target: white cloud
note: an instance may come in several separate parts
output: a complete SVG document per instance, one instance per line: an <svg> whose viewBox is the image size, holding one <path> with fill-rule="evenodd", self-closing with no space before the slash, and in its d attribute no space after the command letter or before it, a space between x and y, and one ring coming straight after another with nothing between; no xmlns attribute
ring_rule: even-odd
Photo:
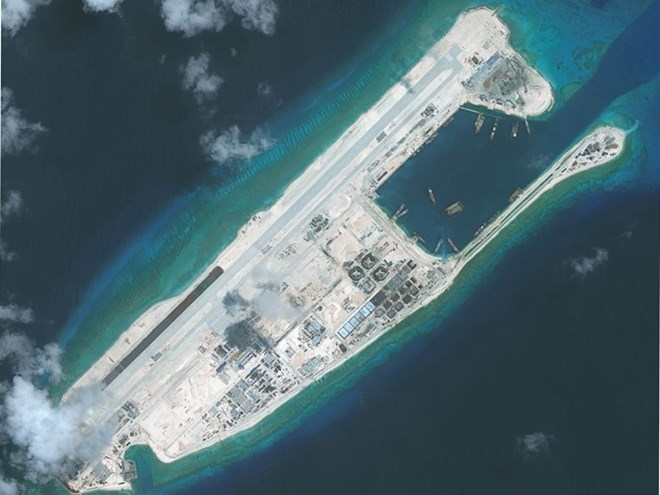
<svg viewBox="0 0 660 495"><path fill-rule="evenodd" d="M13 480L7 479L0 473L0 495L18 495L19 491L17 483Z"/></svg>
<svg viewBox="0 0 660 495"><path fill-rule="evenodd" d="M259 315L272 320L276 320L281 319L291 321L301 317L303 313L299 310L293 307L290 301L285 298L281 293L271 287L263 286L263 289L256 295L252 301L255 310Z"/></svg>
<svg viewBox="0 0 660 495"><path fill-rule="evenodd" d="M0 339L0 362L9 364L15 375L10 383L0 383L0 393L2 400L0 407L0 435L5 446L11 444L11 465L22 472L23 477L36 482L46 481L51 477L61 473L77 459L85 461L94 458L110 441L114 428L113 423L98 427L89 420L92 409L99 401L100 390L90 389L82 390L62 404L56 406L49 398L47 392L36 387L34 383L47 373L50 380L61 379L60 348L53 343L37 349L25 335L14 333L5 333ZM0 493L11 493L12 482L6 479L4 486L0 477Z"/></svg>
<svg viewBox="0 0 660 495"><path fill-rule="evenodd" d="M6 242L0 238L0 261L9 262L13 261L16 257L15 252L11 251L7 246Z"/></svg>
<svg viewBox="0 0 660 495"><path fill-rule="evenodd" d="M85 10L96 12L115 12L123 0L83 0Z"/></svg>
<svg viewBox="0 0 660 495"><path fill-rule="evenodd" d="M251 317L254 313L269 320L285 320L292 322L303 318L304 314L291 296L281 290L279 283L271 282L280 279L278 271L266 266L258 266L248 277L243 279L240 289L227 293L223 300L223 304L235 321ZM294 259L304 260L298 255L293 254Z"/></svg>
<svg viewBox="0 0 660 495"><path fill-rule="evenodd" d="M201 137L200 142L204 151L209 159L221 164L240 161L247 161L267 149L273 144L273 140L266 136L260 129L256 129L251 135L247 137L242 134L238 126L234 125L229 128L220 134L216 134L212 131L205 134Z"/></svg>
<svg viewBox="0 0 660 495"><path fill-rule="evenodd" d="M271 85L266 81L263 81L258 84L257 89L257 94L260 96L269 96L273 94L273 90Z"/></svg>
<svg viewBox="0 0 660 495"><path fill-rule="evenodd" d="M219 89L223 83L223 79L217 75L209 72L210 56L208 53L203 53L196 57L190 57L185 65L180 68L183 75L183 80L182 82L184 89L192 92L199 105L215 97Z"/></svg>
<svg viewBox="0 0 660 495"><path fill-rule="evenodd" d="M6 305L0 305L0 320L10 321L17 323L29 323L33 321L34 317L33 311L29 308L24 308L19 306L14 303ZM2 352L0 348L0 353Z"/></svg>
<svg viewBox="0 0 660 495"><path fill-rule="evenodd" d="M633 221L633 222L629 224L625 231L618 235L618 238L622 239L627 240L631 239L635 232L638 226L639 222L637 221Z"/></svg>
<svg viewBox="0 0 660 495"><path fill-rule="evenodd" d="M62 370L60 364L61 349L55 344L48 344L42 348L37 348L25 335L11 332L5 332L0 338L0 362L7 362L11 365L13 372L17 375L27 379L35 379L47 374L51 380L58 381L62 376Z"/></svg>
<svg viewBox="0 0 660 495"><path fill-rule="evenodd" d="M165 22L166 28L171 31L181 32L187 37L193 36L201 32L210 30L219 31L236 15L240 16L242 25L246 28L260 31L265 34L273 34L275 30L278 8L274 0L162 0L161 7L161 14Z"/></svg>
<svg viewBox="0 0 660 495"><path fill-rule="evenodd" d="M549 452L552 444L555 440L555 436L542 432L536 432L521 436L516 439L516 446L519 453L525 461L538 456L545 454Z"/></svg>
<svg viewBox="0 0 660 495"><path fill-rule="evenodd" d="M11 104L13 97L13 92L8 88L2 88L1 97L1 115L2 119L1 130L1 154L16 154L30 147L37 135L47 130L39 123L31 123L23 117L22 112ZM4 3L3 1L3 25L4 23Z"/></svg>
<svg viewBox="0 0 660 495"><path fill-rule="evenodd" d="M9 218L19 214L23 207L23 200L21 194L16 191L9 191L7 195L7 200L0 202L0 226ZM15 253L11 252L6 245L6 244L0 237L0 261L11 262L15 257Z"/></svg>
<svg viewBox="0 0 660 495"><path fill-rule="evenodd" d="M7 200L0 202L0 223L3 219L5 220L11 216L18 214L22 210L23 204L23 200L21 194L17 191L9 191L7 195Z"/></svg>
<svg viewBox="0 0 660 495"><path fill-rule="evenodd" d="M20 29L26 25L33 15L37 7L48 4L50 0L2 0L2 31L12 36L16 34Z"/></svg>
<svg viewBox="0 0 660 495"><path fill-rule="evenodd" d="M242 18L241 23L244 28L256 30L268 35L274 34L278 12L278 8L276 4L273 0L228 0L227 2L230 6L232 10Z"/></svg>
<svg viewBox="0 0 660 495"><path fill-rule="evenodd" d="M10 390L6 394L3 406L3 425L6 435L19 450L12 458L14 465L23 469L28 479L39 482L61 473L77 459L84 460L92 459L110 441L113 429L111 425L101 428L89 428L88 424L93 406L99 399L100 392L88 390L83 391L63 404L56 406L51 402L46 392L37 388L29 381L19 376L15 376Z"/></svg>
<svg viewBox="0 0 660 495"><path fill-rule="evenodd" d="M608 251L603 248L594 248L594 256L586 256L570 259L569 263L575 277L583 278L607 262L609 255Z"/></svg>
<svg viewBox="0 0 660 495"><path fill-rule="evenodd" d="M161 9L161 14L165 22L166 28L170 31L182 32L186 37L190 37L203 31L210 30L220 31L228 21L223 9L218 7L213 0L162 0Z"/></svg>

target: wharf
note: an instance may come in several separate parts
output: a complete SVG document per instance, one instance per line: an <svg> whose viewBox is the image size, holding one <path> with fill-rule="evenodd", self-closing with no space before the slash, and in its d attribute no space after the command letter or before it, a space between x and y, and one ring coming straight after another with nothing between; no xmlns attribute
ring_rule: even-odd
<svg viewBox="0 0 660 495"><path fill-rule="evenodd" d="M514 202L522 193L524 191L519 187L509 196L508 201L510 203Z"/></svg>

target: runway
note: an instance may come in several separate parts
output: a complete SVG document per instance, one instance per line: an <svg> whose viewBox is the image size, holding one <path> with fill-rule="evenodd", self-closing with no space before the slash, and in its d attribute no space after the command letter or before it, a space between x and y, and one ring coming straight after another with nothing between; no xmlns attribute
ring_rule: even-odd
<svg viewBox="0 0 660 495"><path fill-rule="evenodd" d="M258 238L247 250L229 266L223 266L224 273L156 339L105 388L106 403L96 412L99 423L106 421L140 388L157 375L161 377L173 374L168 369L174 371L190 351L185 347L192 334L200 328L200 323L190 327L185 324L201 311L210 301L214 307L200 319L213 328L222 328L228 317L220 299L224 294L240 285L241 281L254 267L254 260L262 262L268 257L262 255L262 251L278 234L302 230L319 208L326 203L335 191L344 185L371 163L386 153L395 142L396 131L405 125L411 117L418 116L433 98L453 83L458 86L457 76L462 70L461 64L452 56L438 57L431 69L399 99L367 130L344 151L334 152L323 173L316 176L301 195ZM133 380L135 373L160 349L168 343L172 346L142 378ZM362 151L396 120L397 124L377 145L365 159L356 162L355 158ZM178 383L196 368L192 367L185 372L176 371ZM438 109L442 112L459 106L448 98L446 109ZM286 234L277 244L286 240Z"/></svg>

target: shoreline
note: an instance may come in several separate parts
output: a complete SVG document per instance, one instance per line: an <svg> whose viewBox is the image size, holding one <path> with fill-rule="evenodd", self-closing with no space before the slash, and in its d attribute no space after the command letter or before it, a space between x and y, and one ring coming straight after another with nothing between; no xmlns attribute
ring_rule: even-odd
<svg viewBox="0 0 660 495"><path fill-rule="evenodd" d="M624 165L632 151L628 143L617 158L600 166L570 177L544 192L538 199L525 209L482 249L458 275L451 290L445 292L377 339L360 353L363 359L347 361L317 382L303 390L300 396L288 402L257 425L235 436L205 448L171 463L162 462L148 445L133 445L127 452L127 458L148 462L153 478L160 481L155 488L175 482L187 483L203 467L222 468L264 449L296 428L337 396L352 387L354 382L367 374L403 347L421 336L427 335L453 312L457 305L461 305L479 283L481 277L488 275L511 248L521 243L528 234L533 234L559 212L567 210L584 192L573 188L575 182L600 184ZM570 200L568 204L557 201L559 197Z"/></svg>
<svg viewBox="0 0 660 495"><path fill-rule="evenodd" d="M339 137L363 112L368 110L397 80L419 61L420 57L450 29L459 14L465 10L465 6L457 3L441 7L428 5L428 18L412 20L410 25L403 26L393 42L393 46L383 50L378 49L376 63L368 68L369 73L387 73L391 75L383 77L373 74L366 78L354 72L346 79L347 83L335 97L343 102L324 101L321 110L325 112L333 112L336 107L347 106L340 110L340 120L344 121L335 132L335 136L320 140L304 136L303 146L314 148L305 153L306 158L289 160L278 158L257 158L250 166L255 175L265 174L270 165L280 168L296 161L304 162L304 166L282 174L286 179L273 190L268 190L260 207L248 206L249 214L240 214L240 220L230 216L227 232L221 237L218 247L201 264L206 267L235 239L236 233L246 221L260 211L270 208L299 175ZM74 361L73 369L65 369L66 376L62 382L52 387L53 394L59 398L104 354L124 330L118 331L110 340L107 328L128 328L149 308L164 299L176 298L204 274L199 272L194 275L177 276L176 284L161 280L160 285L168 288L165 293L149 295L147 301L138 300L138 308L130 307L130 316L126 317L127 312L118 313L100 299L106 292L117 293L124 284L112 285L107 282L102 282L101 296L95 297L96 302L81 313L77 310L63 327L67 343L65 351L80 355L89 354L92 347L92 357ZM330 126L332 122L307 122L316 119L311 116L282 136L282 140L288 142L307 132L307 127L322 128ZM134 260L127 260L125 266L135 266L138 279L158 275L156 268L142 265ZM327 87L320 90L313 90L299 101L310 103L307 99L318 100L326 97ZM234 184L218 193L236 200L240 195L237 191L238 186ZM236 178L237 182L247 187L256 180L251 172ZM370 43L364 48L365 52L373 53L377 46ZM276 114L273 119L275 123L288 116ZM120 300L116 303L122 306L129 305L126 301ZM389 38L389 34L380 32L379 37ZM470 9L477 8L481 5L475 1ZM362 112L354 114L355 108L362 108ZM73 330L70 326L75 323L80 328ZM103 334L96 332L97 326L103 329ZM284 153L291 154L287 143ZM258 184L253 187L260 190L265 189ZM424 32L420 33L420 26L426 26ZM177 233L165 232L170 236ZM344 105L343 100L352 103ZM318 146L317 141L324 141Z"/></svg>
<svg viewBox="0 0 660 495"><path fill-rule="evenodd" d="M530 206L536 203L539 198L552 190L564 181L584 173L590 169L595 169L608 163L610 160L595 165L586 169L580 169L570 172L558 179L552 179L555 167L569 160L578 149L596 132L610 131L616 133L620 133L617 137L621 139L621 154L625 148L625 133L616 127L610 126L601 126L580 139L570 147L556 160L541 175L525 188L520 197L502 212L497 221L489 225L482 234L476 237L455 257L458 259L447 282L433 293L428 295L414 312L403 319L397 324L402 324L409 318L421 311L450 290L455 281L467 266L500 235L501 231L517 221L518 217ZM284 395L253 417L239 429L233 430L230 435L217 441L221 442L254 427L290 400L293 400L310 385L308 384L296 390L290 395ZM335 362L328 368L324 369L322 375L315 378L313 382L321 380L328 374L356 359L385 334L394 330L396 326L375 335L362 343L349 355ZM201 445L188 451L180 457L174 458L163 456L164 452L154 452L161 462L170 464L209 447L205 445ZM467 252L467 257L462 256Z"/></svg>
<svg viewBox="0 0 660 495"><path fill-rule="evenodd" d="M447 32L462 9L459 4L434 9L430 15L437 21L430 27L438 32L432 35L425 33L420 46L418 25L430 21L414 19L398 31L391 47L381 51L380 40L392 37L390 31L377 33L378 42L370 41L359 56L367 60L375 53L376 61L367 70L368 76L355 70L356 60L351 60L330 73L328 82L334 84L334 79L341 78L343 83L338 87L313 89L290 103L304 106L290 112L276 113L266 125L280 126L320 101L323 117L319 121L316 114L310 114L298 122L280 137L285 155L300 154L299 143L305 148L301 157L257 157L250 165L250 172L241 175L212 196L222 195L233 201L240 198L239 185L260 191L250 193L263 198L261 206L249 205L246 212L228 216L228 229L220 238L218 246L200 265L207 266L234 240L239 229L254 215L271 207L296 178L319 156L365 111L369 109L398 78L416 64L422 54ZM100 296L93 298L96 302L75 311L64 326L63 334L59 340L65 339L67 352L89 353L89 341L92 340L93 356L76 362L63 381L52 388L53 395L60 398L109 348L124 330L118 331L107 344L100 333L88 331L85 327L102 327L105 336L108 327L126 329L153 305L165 299L178 298L196 280L203 275L199 272L181 281L181 275L175 285L166 280L160 284L169 287L164 293L150 295L146 301L139 301L143 309L130 309L131 316L108 309L107 303L103 302L101 321L93 315L92 308L98 310ZM271 182L273 173L277 176L275 188L270 188L262 195L262 187L253 175L266 175L268 168L288 167L293 162L299 163L281 174L278 170L268 172L267 182ZM115 270L115 260L90 284L101 282L101 293L110 290L115 293L120 288L102 281L108 270ZM322 139L312 136L321 127L328 136ZM142 271L154 271L151 267L139 265L136 269L140 278ZM401 50L414 48L399 58ZM135 265L134 259L120 264ZM337 118L339 112L340 126L333 125ZM347 68L351 71L347 77L342 71ZM72 325L86 329L72 329ZM128 305L123 300L119 305ZM327 127L335 127L327 132ZM178 235L168 231L168 235Z"/></svg>
<svg viewBox="0 0 660 495"><path fill-rule="evenodd" d="M147 445L132 446L127 455L133 458L139 458L142 471L146 475L144 483L135 485L134 493L151 492L149 476L153 473L154 486L161 487L169 483L168 479L181 481L165 488L167 492L174 492L197 480L212 477L213 481L218 480L232 479L231 470L222 467L240 459L249 458L252 454L277 458L277 453L283 451L278 447L268 447L274 443L290 445L300 436L295 435L293 441L288 441L287 432L299 429L308 430L307 423L315 424L317 417L326 418L324 408L328 407L330 415L334 415L335 407L333 401L341 402L344 395L349 396L354 383L365 378L369 373L381 376L380 370L389 357L406 350L404 346L417 345L420 336L430 340L428 334L433 331L433 339L444 338L446 325L442 323L448 315L455 311L454 307L468 304L466 300L474 290L503 260L512 258L512 251L519 245L527 242L528 234L540 236L539 232L557 216L567 217L573 213L568 211L572 203L590 204L592 200L596 202L607 202L612 194L619 194L611 190L623 182L626 189L635 179L629 178L639 174L636 163L624 163L633 151L628 143L621 156L599 169L585 171L583 175L566 180L552 190L546 192L531 206L519 215L513 222L502 229L495 239L476 255L457 277L451 290L434 300L427 306L419 310L420 317L411 316L391 330L391 336L384 335L361 352L359 359L349 360L323 378L326 382L309 385L309 395L303 395L307 390L273 412L256 425L232 438L206 448L215 452L209 455L203 450L164 465ZM87 317L99 308L101 301L93 301L87 309L78 335L75 328L70 328L73 332L72 343L79 343L82 338L89 341L91 355L98 354L92 361L97 359L107 348L97 344L96 328L102 328L107 321L119 321L122 317L110 319L106 314L94 319L93 324L88 324ZM274 182L279 184L271 188L280 191L287 188L291 181L281 186L281 178L275 170L244 181L246 187L250 180L258 180L271 175L276 175ZM569 84L556 86L558 105L567 102L563 92ZM241 212L236 215L246 219L256 213L242 204L237 207ZM170 300L175 300L181 291L171 292L169 283L161 283L160 287L169 294ZM51 482L42 492L63 493L62 487ZM534 65L544 57L527 58L534 50L519 50L528 61L534 61ZM75 351L70 351L67 346L65 350L65 358L71 352L88 352L84 347L76 346ZM225 462L225 455L231 456L236 450L240 444L242 449L232 460ZM116 272L121 276L123 271L138 265L130 262ZM168 278L178 280L177 285L186 288L191 282L183 282L167 274ZM155 253L153 264L161 265L161 253ZM142 314L142 310L127 318L132 322ZM118 311L128 315L122 302L117 306ZM252 192L268 188L250 188L248 194L260 195ZM201 264L191 258L191 265L206 266L206 262ZM580 88L588 79L572 84ZM197 201L189 203L196 208L201 208ZM181 478L181 473L189 468L189 474ZM235 236L235 231L229 235L228 243ZM73 372L75 381L82 375ZM298 410L310 411L299 416ZM299 404L310 399L313 404ZM101 294L111 293L103 287ZM317 94L322 94L327 88L321 88ZM280 422L287 426L271 426ZM221 462L219 469L214 467L216 462ZM315 395L324 396L316 402ZM108 491L95 491L87 493L105 493ZM112 333L113 329L108 325L107 332ZM200 463L200 455L207 460ZM495 253L495 260L490 258L491 253ZM430 325L419 325L417 320ZM197 468L190 468L195 463L199 463ZM280 161L272 160L276 167ZM229 192L228 198L237 196ZM268 448L277 449L263 453ZM372 79L368 78L367 85L371 84ZM192 277L198 277L198 273L192 273ZM123 489L120 493L132 493ZM268 199L269 207L274 202ZM109 282L107 287L112 287L113 282ZM516 47L525 46L517 42ZM220 221L224 222L224 211ZM79 363L86 360L76 358ZM344 377L346 382L335 376ZM602 191L601 184L607 184ZM198 229L199 221L193 227ZM561 204L566 200L570 205ZM123 330L130 325L122 325ZM360 100L369 100L367 96ZM583 180L589 184L583 186ZM137 278L139 284L143 278ZM287 149L283 154L290 154ZM188 211L194 210L188 206ZM162 299L157 295L157 301ZM115 336L109 342L114 342ZM102 350L96 354L96 349ZM618 127L625 128L625 124Z"/></svg>
<svg viewBox="0 0 660 495"><path fill-rule="evenodd" d="M590 147L596 146L596 152L601 150L601 139L608 141L604 145L614 140L614 149L619 148L616 154L620 153L624 141L619 130L612 127L602 127L580 140L575 146L564 153L542 174L525 189L518 199L511 204L502 214L469 244L462 253L443 264L444 270L438 266L438 270L444 275L439 284L432 284L428 292L422 295L421 302L416 304L411 311L415 314L450 288L463 269L476 256L512 222L529 206L547 191L571 175L583 172L584 167L599 166L612 159L615 153L602 153L603 157L594 157ZM216 259L215 263L204 272L204 276L214 269L215 264L227 267L233 265L243 259L249 251L261 238L276 227L276 223L293 204L297 205L299 201L308 190L307 180L327 167L325 155L332 156L347 146L356 147L361 141L361 132L371 129L375 121L382 118L379 113L401 101L406 92L400 83L390 89L369 112L362 115L358 121L317 160L309 166L306 172L293 182L282 197L268 210L255 214L240 232L238 236ZM250 429L270 415L281 406L300 394L312 383L322 380L326 374L343 367L345 363L359 355L382 336L411 315L410 310L393 321L392 325L383 326L363 341L360 338L349 354L336 358L309 379L305 380L289 392L279 396L258 412L253 414L224 434L217 435L212 439L214 444L235 436L246 430ZM543 78L533 69L526 68L534 77L538 77L542 83L534 82L530 83L534 89L533 96L539 98L532 101L530 107L519 112L506 112L522 115L531 115L537 112L546 110L553 102L552 89L545 91ZM493 19L492 11L488 9L472 9L462 14L456 22L454 28L462 33L475 28L474 23L479 22L487 37L493 34L485 27L492 28L486 19ZM151 448L162 461L170 462L189 456L198 451L205 450L208 446L203 443L197 443L179 449L179 455L156 448ZM431 57L425 56L411 72L407 80L418 81L427 80L427 75L435 66L431 61ZM133 347L133 341L124 339L117 343L116 348L108 352L106 356L111 365ZM81 379L67 394L83 384L94 382L107 373L107 364L99 367L90 369ZM405 119L399 128L395 128L388 140L393 141L409 133L420 126ZM435 45L434 50L448 51L450 46L453 53L456 46L463 38L450 38L449 34ZM504 56L515 57L515 53L507 42L509 33L504 29L500 28L499 33L503 38L502 46L496 45L495 52L504 51ZM451 106L444 112L439 111L439 118L433 121L437 128L458 109ZM155 311L151 311L142 318L140 322L143 328L152 326L157 320ZM370 144L365 148L360 148L359 157L365 157L363 162L368 163L373 158L367 158L376 145ZM393 159L394 164L385 164L386 172L391 172L406 161L408 157L404 156L400 161ZM592 165L586 162L578 164L578 158L572 156L578 149L582 150L578 156L585 155L591 161L595 160ZM436 86L441 89L449 75L440 75ZM330 184L324 184L329 191L336 192L338 187L333 179ZM197 319L185 324L184 328L195 326L201 320ZM459 92L461 99L469 100L475 93L462 94ZM474 14L475 18L464 26L461 21ZM210 310L211 306L208 302L203 308L202 317ZM365 194L369 198L369 188L360 189L360 194ZM570 167L567 163L568 157L575 160ZM188 297L193 288L178 298ZM142 443L145 438L136 438L134 443ZM362 177L368 177L368 171L361 171ZM271 240L267 247L269 251L275 241ZM133 325L130 330L137 332L137 328ZM110 485L114 488L119 488L124 485ZM277 242L283 242L276 233ZM466 75L461 77L468 77L471 73L466 70ZM428 105L428 101L419 108L424 108ZM412 153L417 149L413 147L408 153ZM296 215L307 214L298 212L295 208ZM114 358L110 355L111 351L115 351ZM469 87L472 76L467 80ZM440 103L440 108L443 108L444 103ZM423 135L428 135L432 128ZM129 349L122 352L122 347ZM299 222L295 217L292 221ZM238 265L243 267L243 261ZM112 411L112 404L108 410ZM377 140L379 144L382 137ZM379 180L385 175L381 174ZM413 108L413 112L419 111ZM441 46L445 48L435 48ZM493 59L493 54L489 60Z"/></svg>
<svg viewBox="0 0 660 495"><path fill-rule="evenodd" d="M374 121L378 112L388 107L391 98L400 98L404 91L403 85L399 82L391 87L369 110L365 112L323 153L315 160L283 190L279 198L268 208L252 215L248 222L239 229L234 238L191 283L185 290L176 296L167 300L172 305L181 301L213 270L214 266L227 266L234 262L254 241L262 231L272 225L279 215L304 192L304 186L310 175L317 173L324 169L326 160L338 149L356 140L360 132ZM66 400L74 390L82 384L93 383L95 378L100 378L94 369L101 360L108 360L113 363L129 352L133 345L133 340L124 341L124 337L130 336L137 339L147 334L149 328L157 324L161 314L153 306L116 338L115 342L96 362L92 367L82 374L64 395L62 400ZM540 90L543 96L540 100L541 105L532 106L532 111L524 114L531 115L545 111L554 103L554 89L549 85L549 94ZM476 7L463 11L453 25L452 30L467 16L484 10L490 16L493 11L484 7ZM430 57L426 54L411 70L409 74L419 74L405 77L420 77L421 72L430 62ZM505 43L513 53L517 53L508 43L510 32L503 23L498 21L503 28L502 34ZM520 115L520 111L511 112L491 101L491 106L508 115ZM526 67L537 81L545 82L542 76L532 67ZM393 167L388 167L386 179L390 176L394 168L398 168L407 158L402 161L395 160ZM430 50L435 50L446 41L448 34L435 43ZM474 93L468 93L462 98L469 103L474 97Z"/></svg>
<svg viewBox="0 0 660 495"><path fill-rule="evenodd" d="M484 247L483 245L478 245L474 252L471 248L466 250L467 254L463 264L459 266L458 271L468 264L473 258L477 256ZM283 396L279 401L273 402L268 408L263 411L262 417L267 416L277 409L281 403L288 401L291 397L284 398ZM261 421L261 417L257 417L255 416L250 423L245 423L244 428L251 428L253 424L255 424ZM514 216L507 219L501 228L506 228L509 222L513 222L517 221L517 216ZM346 362L338 362L333 364L327 371L343 366ZM270 210L265 212L261 212L254 216L259 217L263 216L266 217L271 215ZM357 349L355 354L361 353L366 346L372 343L365 343L362 347ZM539 193L540 196L548 192L544 190ZM453 282L453 278L448 284L450 286ZM248 233L249 229L243 233ZM189 453L184 454L189 456ZM429 297L430 300L433 297ZM427 304L425 300L424 304ZM297 391L298 394L301 391Z"/></svg>
<svg viewBox="0 0 660 495"><path fill-rule="evenodd" d="M101 297L112 296L112 308L99 297L84 301L73 310L72 316L65 323L59 341L66 336L65 352L76 357L65 362L65 377L61 384L50 387L52 395L59 398L69 386L80 377L88 367L106 351L108 347L123 330L114 332L113 328L126 329L145 311L153 304L164 299L175 297L191 283L194 276L185 280L190 275L187 271L184 277L162 268L160 260L157 267L140 259L132 259L122 264L117 273L122 279L129 269L135 273L136 283L142 286L150 278L157 277L161 290L158 294L145 287L146 300L138 293L135 298L137 305L130 304L124 299L114 295L127 284L123 281L111 283L104 281L108 269L115 269L117 261L113 259L89 282L92 286L101 280ZM392 72L404 70L405 65L412 66L411 53L423 50L423 46L432 44L429 38L443 35L461 8L457 5L435 6L424 4L426 19L413 18L410 24L403 27L392 42L394 47L375 52L378 61L369 70ZM552 69L539 58L528 56L546 48L544 38L535 34L535 22L528 23L527 19L535 19L535 12L525 7L519 12L505 8L501 14L512 31L512 41L524 57L538 70L546 69L544 73L558 93L566 86L576 84L581 87L594 72L594 67L572 67L568 51L548 54L556 60L565 62L566 68L578 73L573 75L564 75L564 70ZM352 75L346 79L347 83L336 96L349 99L355 107L355 98L359 105L371 105L377 98L371 93L382 94L379 89L370 87L384 84L380 77L358 82ZM608 18L605 32L597 35L590 33L585 36L576 36L576 41L587 47L591 39L600 40L607 46L621 33L621 25L612 23L613 14L629 20L638 14L639 8L634 12L622 12L618 3L612 12L603 12ZM229 215L228 222L240 227L248 217L249 213ZM178 259L173 259L159 252L157 258L167 258L167 266L175 266L180 273L185 272ZM212 237L222 245L230 243L235 231ZM324 97L327 87L305 95L313 99ZM296 134L312 123L306 118L296 123ZM552 22L554 10L550 8L546 16L551 27L566 25ZM176 235L174 226L159 230L158 234ZM200 263L205 264L220 252L215 250ZM211 241L210 234L206 232L200 238L201 243ZM286 162L268 159L276 167L286 166ZM392 57L399 52L403 53L403 65ZM374 54L374 47L371 41L364 50ZM275 196L288 185L284 183L277 186ZM283 173L291 180L292 174L298 175L300 170ZM323 100L324 107L334 107L334 102ZM236 199L236 191L228 190L229 197ZM197 256L199 251L187 253L199 262ZM564 103L563 98L558 98L556 110ZM241 206L245 212L254 212L254 208ZM203 223L197 222L195 229L204 229ZM416 50L407 50L412 45L419 46ZM312 147L321 153L315 141ZM346 117L347 122L353 121L354 117ZM335 72L341 77L340 67ZM276 121L282 115L274 115ZM266 196L274 191L268 189ZM340 118L345 118L343 109ZM194 204L198 210L202 205ZM586 12L580 12L583 19ZM532 10L537 8L530 3ZM380 39L385 35L379 32Z"/></svg>
<svg viewBox="0 0 660 495"><path fill-rule="evenodd" d="M464 265L453 259L440 265L435 258L429 258L395 226L390 226L373 208L371 201L378 183L404 163L414 153L455 113L462 102L479 99L509 114L526 116L545 111L554 103L553 90L537 71L527 66L508 41L510 32L491 9L475 8L462 13L447 34L437 42L404 78L393 86L300 176L287 189L284 194L270 209L257 213L240 231L237 237L204 272L203 278L217 266L224 267L225 275L209 293L211 300L220 287L227 287L253 269L264 254L277 245L276 253L310 220L304 220L316 208L332 208L331 218L341 215L355 202L353 211L372 216L385 238L378 234L374 241L394 246L386 253L397 251L387 264L408 259L408 273L421 262L417 277L426 277L420 300L396 317L388 315L390 323L369 324L364 340L358 332L349 345L352 349L323 359L327 363L302 381L298 380L231 428L199 440L182 439L195 415L186 420L186 428L155 450L161 460L173 461L206 447L205 442L212 439L214 443L250 428L307 387L361 352L402 320L418 310L448 288ZM135 358L123 364L143 331L157 324L156 312L150 311L128 330L136 334L133 339L122 338L65 394L64 401L78 388L101 381L108 387L108 376L125 376L113 385L113 391L96 410L97 421L111 418L119 408L139 406L141 430L131 434L131 440L126 444L134 415L122 421L116 434L118 455L130 444L147 442L154 447L155 417L151 415L163 397L172 391L177 382L170 384L171 371L158 380L160 392L154 397L147 387L147 374L157 360L159 370L165 361L189 377L198 368L186 363L195 347L203 354L210 343L204 333L210 326L196 328L213 306L206 295L207 304L198 303L195 316L155 337L149 353L144 353L130 373L125 371ZM81 476L82 488L88 490L100 485L122 486L120 473L99 480L86 470ZM502 69L510 75L501 86L491 81ZM188 299L200 281L199 280L176 300ZM191 346L184 361L171 361ZM191 339L193 330L207 343ZM131 379L129 388L123 387L127 376ZM330 196L338 199L339 205L329 201ZM324 323L334 328L341 322ZM505 66L493 73L491 68ZM159 377L151 371L150 377Z"/></svg>

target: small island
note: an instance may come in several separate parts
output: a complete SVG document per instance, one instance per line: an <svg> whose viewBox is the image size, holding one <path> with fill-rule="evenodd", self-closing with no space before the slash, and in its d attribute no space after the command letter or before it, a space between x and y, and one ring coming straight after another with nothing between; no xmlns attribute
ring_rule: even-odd
<svg viewBox="0 0 660 495"><path fill-rule="evenodd" d="M482 226L469 244L462 249L452 243L454 254L443 258L425 250L396 224L396 217L406 213L404 207L391 218L375 205L376 189L438 133L463 104L470 103L522 119L546 113L554 104L552 86L509 45L509 30L493 10L481 7L463 13L449 32L414 67L295 180L271 209L254 215L205 273L182 295L159 304L140 317L78 381L62 400L66 401L82 387L101 385L103 399L91 413L88 426L111 424L115 432L111 444L94 462L80 462L62 481L70 491L127 490L136 475L133 465L123 460L128 446L146 443L163 462L172 462L253 426L306 387L350 359L359 359L360 351L449 288L463 268L512 221L546 191L568 177L617 158L624 148L625 132L605 125L587 134L531 184L512 195L507 209ZM459 214L462 206L458 203L449 211Z"/></svg>

